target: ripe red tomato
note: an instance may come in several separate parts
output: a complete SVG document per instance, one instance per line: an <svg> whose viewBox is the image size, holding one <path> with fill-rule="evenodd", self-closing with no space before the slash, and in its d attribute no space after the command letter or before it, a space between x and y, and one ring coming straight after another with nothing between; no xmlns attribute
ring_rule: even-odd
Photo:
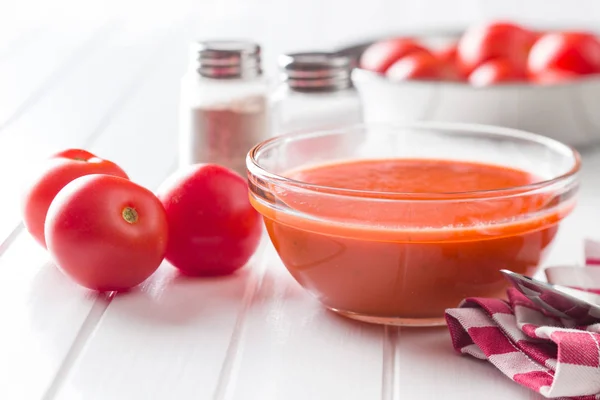
<svg viewBox="0 0 600 400"><path fill-rule="evenodd" d="M245 265L256 249L262 236L262 219L250 204L248 197L248 188L246 180L236 173L224 167L213 164L198 164L179 171L166 180L158 191L158 196L166 210L169 228L169 244L167 249L166 258L171 264L187 275L222 275L231 273Z"/></svg>
<svg viewBox="0 0 600 400"><path fill-rule="evenodd" d="M541 30L531 30L532 36L533 34L534 42L534 43L548 32Z"/></svg>
<svg viewBox="0 0 600 400"><path fill-rule="evenodd" d="M581 75L599 73L600 71L600 42L594 35L583 32L557 32L546 34L536 41L530 52L528 60L528 70L531 75L536 75L548 70L564 70L576 73Z"/></svg>
<svg viewBox="0 0 600 400"><path fill-rule="evenodd" d="M503 59L493 59L482 64L469 75L469 83L475 86L487 86L502 83L525 81L527 80L527 76L524 71L517 68L510 61Z"/></svg>
<svg viewBox="0 0 600 400"><path fill-rule="evenodd" d="M442 48L434 53L437 58L444 63L449 64L455 64L457 57L457 43L453 43Z"/></svg>
<svg viewBox="0 0 600 400"><path fill-rule="evenodd" d="M370 45L363 53L360 59L360 66L364 69L380 73L385 73L390 66L397 61L407 55L418 52L423 52L430 53L427 49L413 40L408 38L392 38L394 39L383 40Z"/></svg>
<svg viewBox="0 0 600 400"><path fill-rule="evenodd" d="M477 67L487 61L498 58L502 58L513 64L517 68L524 68L526 64L529 51L535 40L536 35L530 31L523 28L515 24L504 22L496 22L473 26L464 33L459 41L457 51L458 61L463 72L468 75Z"/></svg>
<svg viewBox="0 0 600 400"><path fill-rule="evenodd" d="M453 43L439 50L434 54L446 67L446 79L451 80L463 80L467 77L463 73L458 64L457 59L457 43Z"/></svg>
<svg viewBox="0 0 600 400"><path fill-rule="evenodd" d="M453 72L452 66L448 66L439 59L429 53L421 52L407 55L396 62L387 70L386 75L391 81L398 81L414 79L415 80L454 80L456 77Z"/></svg>
<svg viewBox="0 0 600 400"><path fill-rule="evenodd" d="M26 228L30 233L42 246L46 247L44 232L44 224L49 206L58 192L71 181L81 176L93 174L104 174L117 176L128 179L127 174L117 165L110 161L102 159L87 151L79 149L68 149L54 155L44 162L34 176L25 185L22 198L21 207L23 222Z"/></svg>
<svg viewBox="0 0 600 400"><path fill-rule="evenodd" d="M161 203L151 191L126 179L108 175L88 175L76 179L68 184L59 192L50 206L46 221L45 232L48 249L58 268L80 285L97 291L120 291L129 289L139 284L149 277L158 267L164 258L168 240L168 229L165 211Z"/></svg>
<svg viewBox="0 0 600 400"><path fill-rule="evenodd" d="M532 82L542 85L550 85L564 83L576 80L582 78L579 74L569 71L563 70L547 70L533 76L531 79Z"/></svg>

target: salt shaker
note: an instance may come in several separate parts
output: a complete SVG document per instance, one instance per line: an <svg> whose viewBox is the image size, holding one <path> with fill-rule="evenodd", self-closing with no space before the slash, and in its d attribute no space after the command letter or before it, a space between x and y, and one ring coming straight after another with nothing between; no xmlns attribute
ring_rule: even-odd
<svg viewBox="0 0 600 400"><path fill-rule="evenodd" d="M278 133L301 130L324 129L340 125L358 124L362 122L362 115L360 99L352 84L351 79L352 62L350 58L339 54L322 52L286 54L280 57L279 66L282 77L281 82L273 95L273 102L276 113L273 118L273 129Z"/></svg>
<svg viewBox="0 0 600 400"><path fill-rule="evenodd" d="M261 50L259 44L242 41L206 41L193 44L191 48L191 60L188 70L181 81L179 135L179 165L183 166L199 163L214 163L223 165L246 177L245 159L247 152L255 145L269 136L271 126L268 99L268 84L261 69Z"/></svg>

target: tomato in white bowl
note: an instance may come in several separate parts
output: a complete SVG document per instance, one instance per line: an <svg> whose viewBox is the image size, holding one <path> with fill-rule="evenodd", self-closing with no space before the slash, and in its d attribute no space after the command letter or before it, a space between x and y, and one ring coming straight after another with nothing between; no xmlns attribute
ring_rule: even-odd
<svg viewBox="0 0 600 400"><path fill-rule="evenodd" d="M587 31L531 29L513 23L500 21L487 24L480 24L460 32L401 35L402 40L409 41L423 50L405 55L392 62L388 58L389 68L381 70L369 70L363 63L363 56L376 41L340 50L358 59L358 66L351 77L363 104L363 117L366 122L397 122L411 120L425 120L496 125L536 132L574 146L582 146L600 141L600 114L596 111L600 106L600 42L596 35ZM430 54L437 58L438 62L416 63L415 59L427 58L422 54ZM438 72L454 70L455 74ZM437 65L434 74L430 65Z"/></svg>

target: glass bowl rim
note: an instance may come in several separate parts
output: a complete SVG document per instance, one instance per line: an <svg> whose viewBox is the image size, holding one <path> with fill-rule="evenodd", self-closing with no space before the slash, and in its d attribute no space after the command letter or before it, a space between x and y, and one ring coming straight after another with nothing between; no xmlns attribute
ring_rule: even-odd
<svg viewBox="0 0 600 400"><path fill-rule="evenodd" d="M473 196L484 197L500 197L512 194L516 191L520 195L541 189L567 180L576 176L581 169L581 157L579 153L574 147L543 135L533 133L523 130L486 124L430 121L406 121L402 122L371 122L355 124L340 125L323 129L293 131L270 138L257 144L247 153L246 160L247 174L283 185L289 185L322 194L331 194L344 196L376 198L392 200L396 198L406 200L413 198L420 200L456 200L461 197L468 199ZM330 186L313 184L290 178L268 171L259 164L258 157L263 149L269 146L278 145L294 139L308 139L342 131L350 131L370 128L397 129L436 130L451 135L455 132L461 132L476 135L487 135L524 140L542 145L573 160L573 166L563 174L547 179L529 184L516 186L508 188L453 192L389 192L349 189Z"/></svg>

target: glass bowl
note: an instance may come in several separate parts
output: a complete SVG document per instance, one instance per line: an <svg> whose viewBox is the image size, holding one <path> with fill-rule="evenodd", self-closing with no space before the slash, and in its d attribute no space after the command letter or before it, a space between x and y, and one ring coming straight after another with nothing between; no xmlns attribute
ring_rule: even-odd
<svg viewBox="0 0 600 400"><path fill-rule="evenodd" d="M400 325L427 326L444 324L444 309L455 307L466 297L504 297L508 284L499 271L504 268L531 277L543 260L562 220L575 206L580 158L573 148L549 138L508 128L457 123L416 122L400 124L370 124L318 131L295 132L276 137L258 144L248 153L247 164L251 203L263 216L269 236L284 265L299 284L315 296L326 307L342 315L367 322ZM369 185L382 177L363 173L360 168L332 178L329 184L313 180L306 171L362 160L366 162L408 162L414 179L422 182L419 190L398 192ZM470 180L475 172L462 168L466 165L489 165L499 170L517 170L531 178L522 184L464 191L441 189L456 179ZM428 181L427 168L420 169L420 164L430 162L455 164L443 182Z"/></svg>

